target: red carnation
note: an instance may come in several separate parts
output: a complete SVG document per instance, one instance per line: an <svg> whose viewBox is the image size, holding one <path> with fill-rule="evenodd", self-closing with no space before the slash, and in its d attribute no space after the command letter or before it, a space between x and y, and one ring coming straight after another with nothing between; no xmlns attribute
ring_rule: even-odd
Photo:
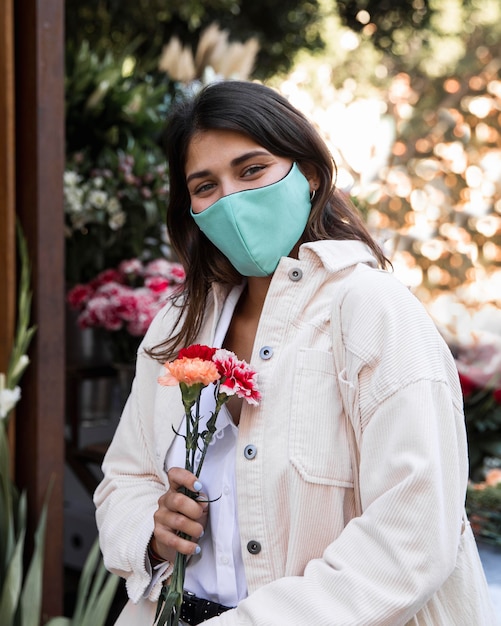
<svg viewBox="0 0 501 626"><path fill-rule="evenodd" d="M469 396L478 389L477 385L468 377L463 374L459 373L459 378L462 391L465 398Z"/></svg>
<svg viewBox="0 0 501 626"><path fill-rule="evenodd" d="M195 344L180 350L178 355L178 359L186 358L190 359L197 358L208 361L211 361L216 351L216 348L211 347L204 345L199 344Z"/></svg>

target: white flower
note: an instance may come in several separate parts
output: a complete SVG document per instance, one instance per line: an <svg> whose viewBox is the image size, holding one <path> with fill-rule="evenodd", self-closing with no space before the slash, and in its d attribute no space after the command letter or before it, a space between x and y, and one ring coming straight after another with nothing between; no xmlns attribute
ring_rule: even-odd
<svg viewBox="0 0 501 626"><path fill-rule="evenodd" d="M5 374L1 373L0 376L0 419L6 418L10 412L18 402L21 396L21 388L16 386L13 390L5 388Z"/></svg>
<svg viewBox="0 0 501 626"><path fill-rule="evenodd" d="M124 224L126 220L126 216L125 212L121 211L118 211L111 216L108 222L109 226L112 230L117 230L121 228Z"/></svg>
<svg viewBox="0 0 501 626"><path fill-rule="evenodd" d="M12 372L12 376L14 379L18 379L22 374L28 365L30 361L29 357L26 355L21 355L14 368Z"/></svg>
<svg viewBox="0 0 501 626"><path fill-rule="evenodd" d="M76 188L64 188L65 209L66 213L77 213L82 211L82 202L84 190L81 188L74 187Z"/></svg>
<svg viewBox="0 0 501 626"><path fill-rule="evenodd" d="M108 197L106 192L98 190L94 190L89 193L88 200L90 204L97 208L101 208L105 207Z"/></svg>
<svg viewBox="0 0 501 626"><path fill-rule="evenodd" d="M76 186L82 179L82 177L75 172L74 171L66 170L64 173L64 184L68 186Z"/></svg>
<svg viewBox="0 0 501 626"><path fill-rule="evenodd" d="M104 183L104 178L101 176L95 176L92 181L94 188L95 188L99 189L103 187Z"/></svg>
<svg viewBox="0 0 501 626"><path fill-rule="evenodd" d="M107 210L109 214L113 214L116 213L121 210L121 204L119 200L115 197L111 197L108 202L107 206Z"/></svg>

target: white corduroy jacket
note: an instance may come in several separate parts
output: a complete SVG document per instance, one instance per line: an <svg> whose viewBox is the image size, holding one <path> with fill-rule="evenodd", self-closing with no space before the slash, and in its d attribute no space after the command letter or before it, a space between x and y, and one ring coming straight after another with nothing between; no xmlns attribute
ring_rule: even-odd
<svg viewBox="0 0 501 626"><path fill-rule="evenodd" d="M461 392L452 355L420 303L392 274L375 268L374 257L361 242L325 241L302 245L298 259L282 258L270 284L258 328L251 362L258 372L262 401L257 407L244 404L240 420L236 462L239 526L249 597L236 608L206 623L223 626L364 626L418 624L449 626L491 626L494 622L489 605L487 587L470 527L463 515L468 466ZM135 383L103 465L104 478L95 495L100 540L106 567L125 578L131 602L120 624L143 626L134 603L153 614L160 584L154 587L148 601L141 598L150 580L144 564L158 500L169 484L164 469L165 455L184 413L178 388L161 386L156 381L163 367L139 350ZM210 345L226 292L218 286L212 292L198 343ZM167 306L155 319L141 345L154 346L170 335L178 311ZM349 438L354 431L360 462L354 467ZM343 364L334 363L335 350L342 354ZM358 499L363 513L357 516Z"/></svg>

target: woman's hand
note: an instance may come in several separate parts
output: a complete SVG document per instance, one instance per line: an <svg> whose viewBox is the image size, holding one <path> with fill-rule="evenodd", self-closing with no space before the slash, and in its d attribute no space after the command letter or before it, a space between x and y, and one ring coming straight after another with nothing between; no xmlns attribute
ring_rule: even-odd
<svg viewBox="0 0 501 626"><path fill-rule="evenodd" d="M196 553L198 546L196 542L203 534L208 519L208 506L207 497L201 493L197 501L179 491L183 487L190 491L199 492L199 482L194 474L182 468L175 467L170 469L168 473L169 483L169 490L159 498L157 511L154 516L154 531L150 544L153 551L165 560L173 562L177 551L188 556ZM181 537L178 533L182 533L194 539L194 541Z"/></svg>

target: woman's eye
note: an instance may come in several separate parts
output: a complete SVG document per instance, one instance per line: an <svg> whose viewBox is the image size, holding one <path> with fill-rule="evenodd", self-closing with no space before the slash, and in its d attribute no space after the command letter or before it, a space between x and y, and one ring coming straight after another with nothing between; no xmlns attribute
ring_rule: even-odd
<svg viewBox="0 0 501 626"><path fill-rule="evenodd" d="M206 183L196 187L195 191L194 189L194 194L197 195L202 194L209 191L214 187L214 183Z"/></svg>
<svg viewBox="0 0 501 626"><path fill-rule="evenodd" d="M266 168L266 166L262 165L252 165L245 169L244 174L244 176L251 176L258 173Z"/></svg>

